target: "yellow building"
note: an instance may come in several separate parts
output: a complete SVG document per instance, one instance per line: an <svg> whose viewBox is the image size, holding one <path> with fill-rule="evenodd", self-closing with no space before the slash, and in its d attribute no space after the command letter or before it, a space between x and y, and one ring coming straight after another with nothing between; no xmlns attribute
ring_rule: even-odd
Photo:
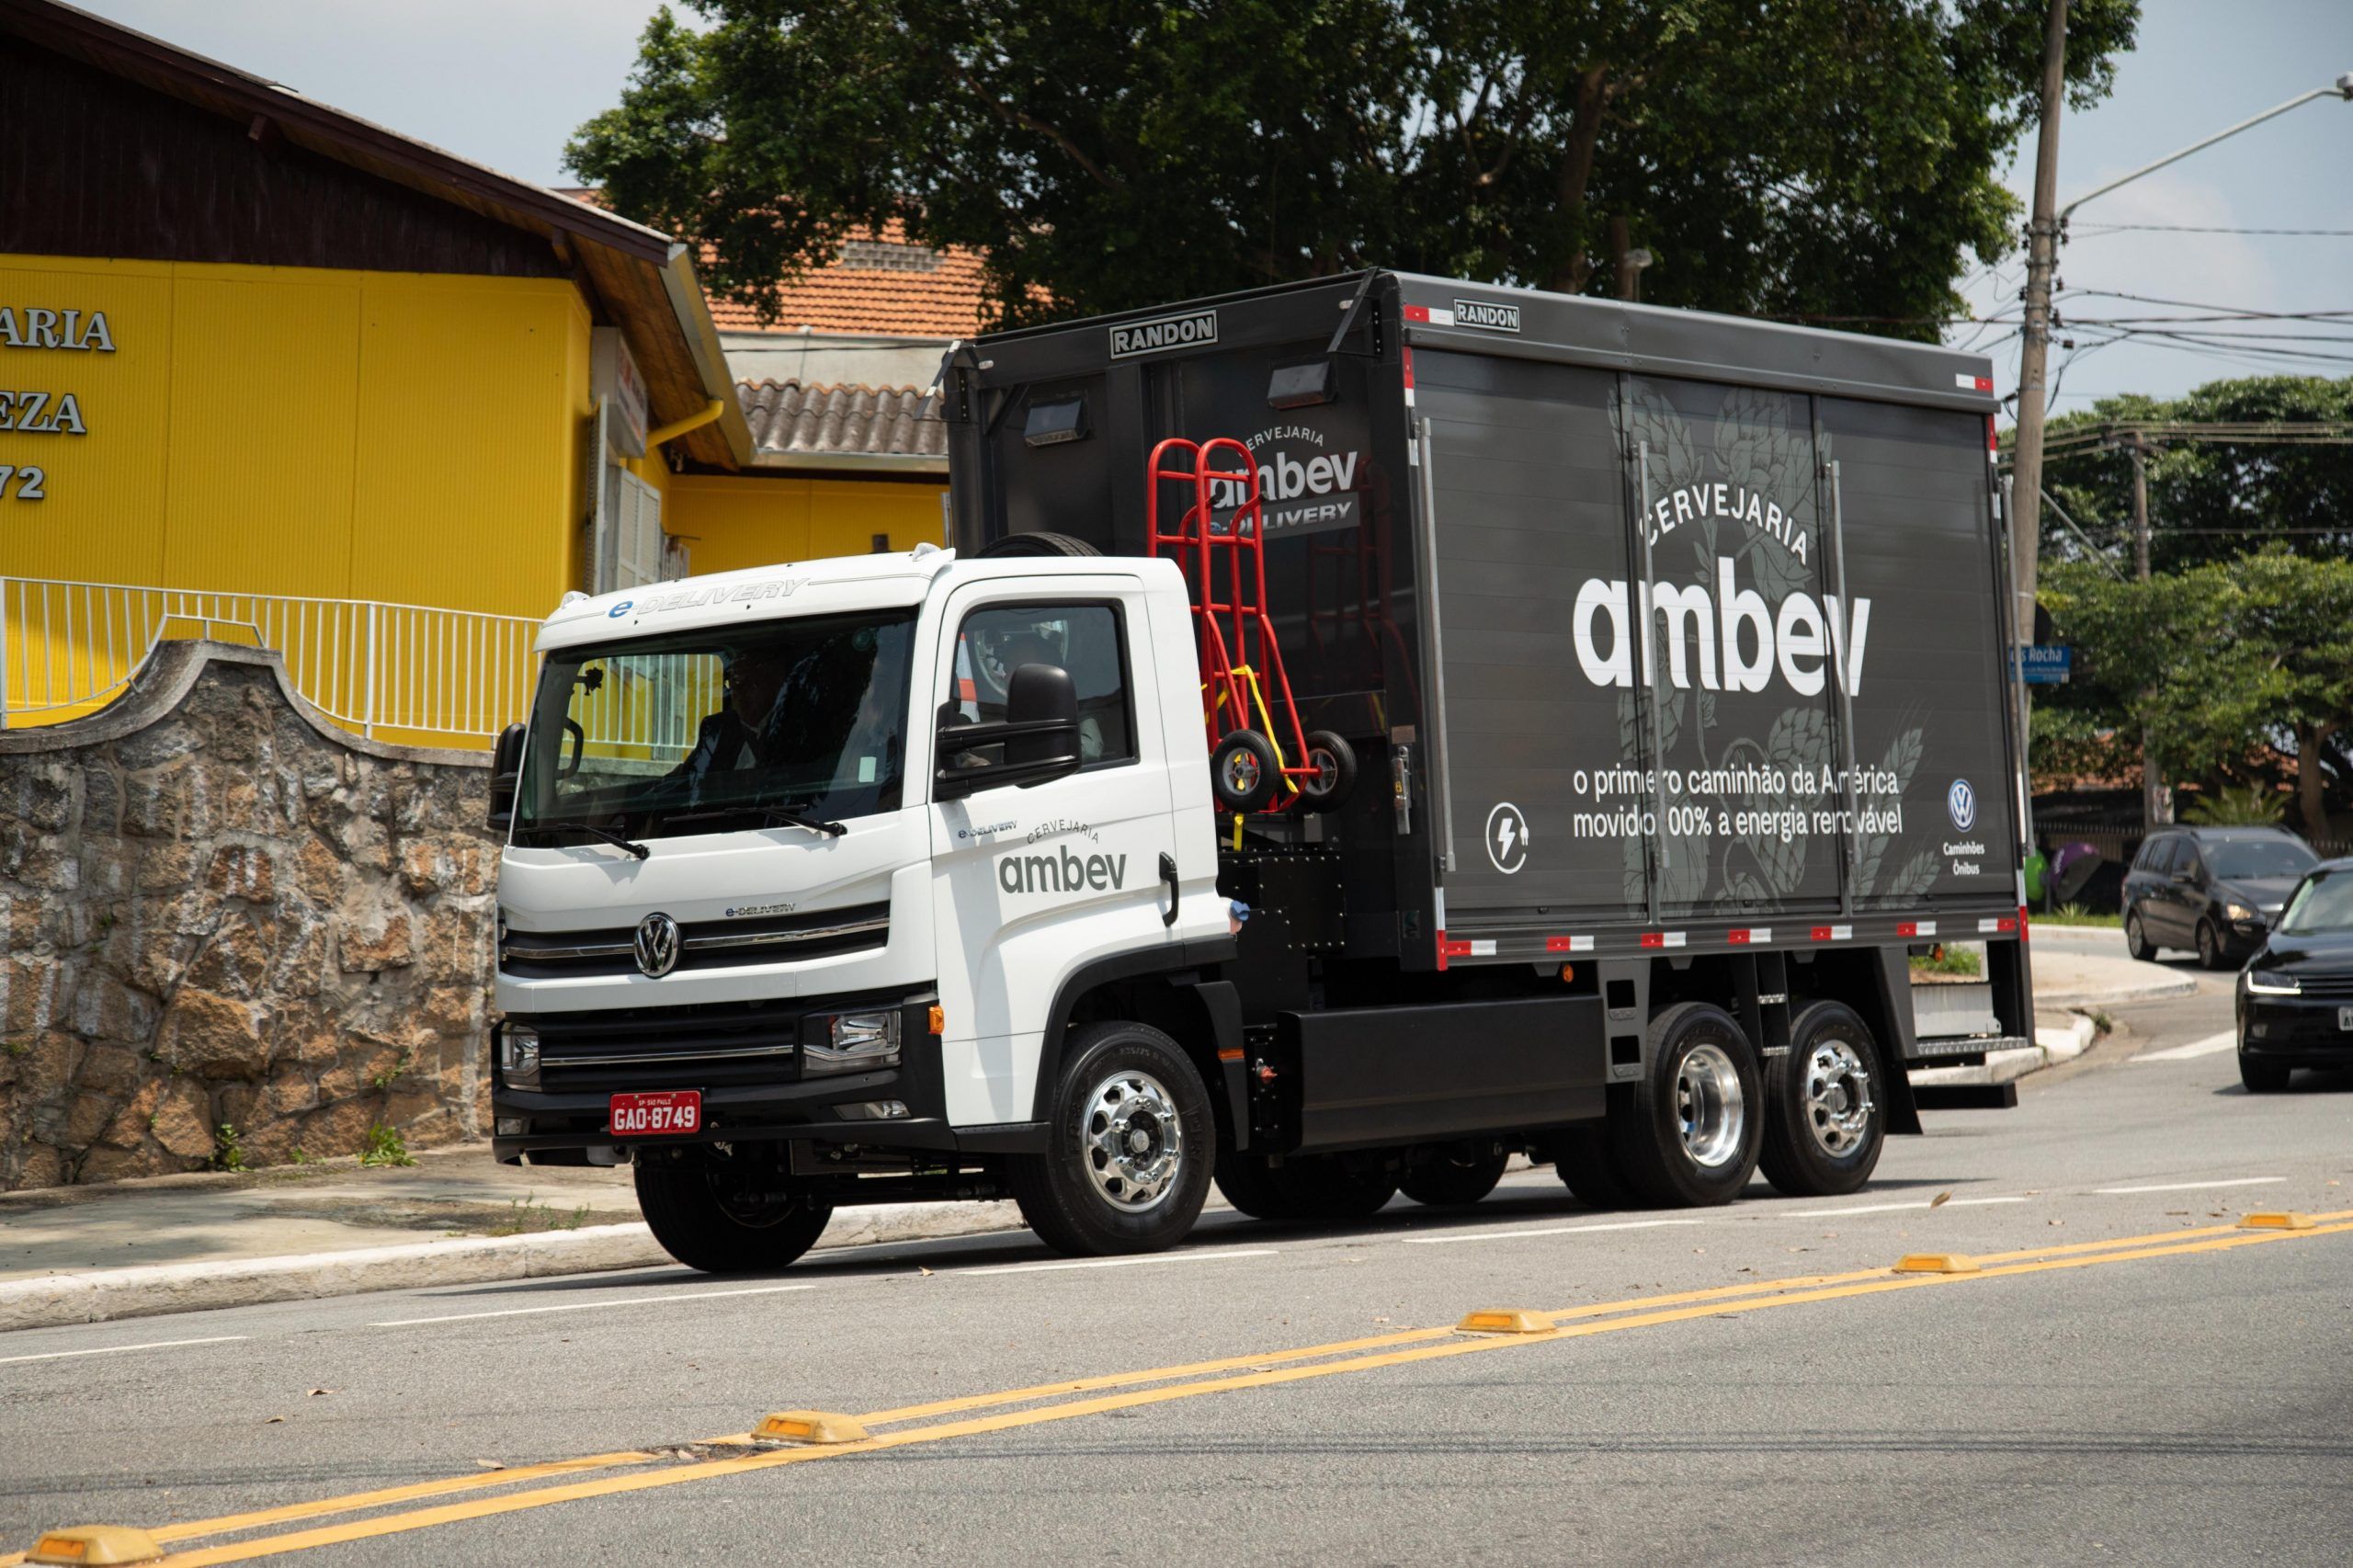
<svg viewBox="0 0 2353 1568"><path fill-rule="evenodd" d="M282 648L298 687L341 722L391 738L476 745L522 710L531 628L567 590L938 538L944 465L934 454L806 450L756 439L686 246L588 203L501 176L241 72L48 0L0 6L0 728L59 721L109 700L159 638L206 632Z"/></svg>

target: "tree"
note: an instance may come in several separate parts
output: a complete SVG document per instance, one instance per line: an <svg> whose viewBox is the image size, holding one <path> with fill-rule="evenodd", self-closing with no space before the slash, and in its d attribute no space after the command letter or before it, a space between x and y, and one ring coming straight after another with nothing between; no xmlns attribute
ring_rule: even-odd
<svg viewBox="0 0 2353 1568"><path fill-rule="evenodd" d="M2253 554L2157 574L2148 583L2115 580L2092 564L2070 562L2052 568L2043 597L2061 635L2082 652L2083 678L2069 687L2054 710L2075 716L2052 724L2053 745L2081 740L2095 728L2085 715L2107 713L2135 728L2147 724L2166 771L2212 783L2260 781L2270 759L2291 754L2297 775L2299 814L2308 835L2326 832L2325 757L2331 741L2353 723L2353 561L2309 561L2276 545Z"/></svg>
<svg viewBox="0 0 2353 1568"><path fill-rule="evenodd" d="M2307 445L2218 438L2154 443L2147 460L2153 563L2159 570L2226 560L2273 544L2313 560L2338 560L2353 553L2353 444ZM2055 442L2070 433L2139 423L2353 423L2353 379L2268 376L2213 381L2171 401L2130 395L2100 400L2091 409L2052 420L2045 438ZM2125 564L2131 561L2131 460L2124 449L2094 449L2056 453L2047 460L2045 486L2103 551ZM2042 523L2046 559L2079 559L2085 548L2046 507Z"/></svg>
<svg viewBox="0 0 2353 1568"><path fill-rule="evenodd" d="M711 243L713 286L772 312L781 281L834 256L844 238L898 222L912 241L980 251L994 307L1010 325L1384 265L1577 292L1612 292L1615 263L1636 245L1654 253L1643 291L1655 301L1786 317L1836 317L1923 339L1961 305L1951 283L1966 261L2003 253L2017 210L1994 171L2036 110L2043 0L691 0L707 31L656 14L620 104L580 129L566 159L624 214ZM2137 24L2138 0L2075 0L2068 62L2075 102L2102 97Z"/></svg>

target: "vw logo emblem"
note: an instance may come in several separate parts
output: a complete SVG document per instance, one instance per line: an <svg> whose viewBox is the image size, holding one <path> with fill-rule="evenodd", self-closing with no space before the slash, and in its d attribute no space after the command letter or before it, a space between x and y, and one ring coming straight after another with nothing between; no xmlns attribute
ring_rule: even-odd
<svg viewBox="0 0 2353 1568"><path fill-rule="evenodd" d="M647 915L637 927L633 945L636 962L642 974L657 978L667 974L676 967L681 949L680 929L676 921L667 914L657 912Z"/></svg>
<svg viewBox="0 0 2353 1568"><path fill-rule="evenodd" d="M1977 804L1972 788L1967 780L1956 779L1949 788L1947 801L1949 818L1957 831L1967 832L1973 826L1977 812Z"/></svg>

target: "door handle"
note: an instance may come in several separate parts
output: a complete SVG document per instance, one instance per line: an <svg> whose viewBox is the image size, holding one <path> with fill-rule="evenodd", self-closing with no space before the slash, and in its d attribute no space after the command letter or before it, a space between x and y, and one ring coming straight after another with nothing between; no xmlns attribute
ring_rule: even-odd
<svg viewBox="0 0 2353 1568"><path fill-rule="evenodd" d="M1172 855L1163 851L1158 857L1158 872L1160 879L1167 887L1171 902L1164 916L1164 926L1173 926L1177 916L1180 895L1177 868Z"/></svg>

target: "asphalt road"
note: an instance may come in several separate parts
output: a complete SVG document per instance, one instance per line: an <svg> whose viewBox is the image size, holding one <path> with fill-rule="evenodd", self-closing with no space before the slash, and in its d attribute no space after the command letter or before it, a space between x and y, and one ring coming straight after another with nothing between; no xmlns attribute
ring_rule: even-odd
<svg viewBox="0 0 2353 1568"><path fill-rule="evenodd" d="M105 1519L157 1528L268 1510L243 1529L186 1536L195 1562L302 1551L314 1564L785 1558L804 1562L1426 1563L1563 1561L2343 1562L2353 1550L2353 1076L2252 1099L2213 1039L2229 1027L2228 983L2208 979L2198 995L2113 1009L2119 1030L2076 1062L2026 1081L2016 1111L1937 1113L1926 1137L1893 1141L1874 1184L1850 1199L1789 1200L1763 1187L1724 1210L1602 1215L1579 1208L1545 1171L1526 1172L1467 1213L1397 1205L1362 1226L1308 1230L1220 1218L1165 1257L1074 1265L1015 1234L889 1247L758 1279L721 1281L672 1270L369 1296L0 1335L0 1549L53 1525ZM858 1415L880 1441L845 1450L688 1447L793 1407ZM1462 1336L1449 1326L1482 1307L1568 1313L1538 1336ZM2290 1209L2345 1217L2302 1234L2237 1231L2242 1211ZM1900 1254L1975 1254L1979 1276L1886 1276ZM520 1467L625 1450L648 1455L548 1476Z"/></svg>

